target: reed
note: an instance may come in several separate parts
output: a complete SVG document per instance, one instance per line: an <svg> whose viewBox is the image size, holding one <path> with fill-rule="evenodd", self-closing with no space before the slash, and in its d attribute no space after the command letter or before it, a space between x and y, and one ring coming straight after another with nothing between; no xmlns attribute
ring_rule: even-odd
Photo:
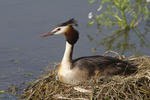
<svg viewBox="0 0 150 100"><path fill-rule="evenodd" d="M79 84L77 85L70 85L62 83L56 80L56 71L52 71L46 74L47 75L42 75L41 78L36 81L33 85L29 85L24 91L23 94L21 94L20 98L26 100L74 100L149 100L150 98L150 57L146 56L139 56L141 57L136 57L120 58L126 60L127 60L132 63L137 65L138 66L138 70L133 74L129 76L119 76L105 77L101 77L94 80L90 80Z"/></svg>

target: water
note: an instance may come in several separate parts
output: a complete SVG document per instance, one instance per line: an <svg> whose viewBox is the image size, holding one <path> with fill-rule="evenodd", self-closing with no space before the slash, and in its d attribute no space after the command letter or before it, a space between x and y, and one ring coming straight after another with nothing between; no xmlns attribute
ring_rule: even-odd
<svg viewBox="0 0 150 100"><path fill-rule="evenodd" d="M71 18L75 18L79 23L79 27L77 27L80 33L80 38L78 42L75 47L74 53L74 57L78 57L88 55L93 55L91 49L94 44L89 42L88 37L87 39L87 34L91 34L97 32L96 27L87 28L86 25L88 21L88 14L91 10L95 11L96 7L94 9L94 6L89 4L87 0L0 0L0 57L0 90L7 90L8 86L12 84L19 85L24 82L34 78L38 77L47 64L60 61L63 55L65 47L65 38L62 36L55 36L47 38L41 39L40 34L48 32L50 27L53 27L58 24ZM7 96L8 97L2 98L0 96L0 100L10 100L17 99L13 96ZM97 53L103 53L105 49L101 48L101 50ZM26 74L34 74L29 77L26 77Z"/></svg>
<svg viewBox="0 0 150 100"><path fill-rule="evenodd" d="M87 1L81 0L62 0L64 1L56 0L19 0L0 0L0 37L0 90L6 90L9 85L13 84L18 85L23 82L29 80L34 77L38 77L41 72L45 67L48 63L59 62L62 58L65 46L65 38L62 36L55 36L48 38L41 39L40 36L41 34L49 31L49 28L54 26L73 17L79 22L79 27L77 28L80 32L80 39L75 48L74 57L77 57L89 54L92 55L91 50L92 45L86 37L87 33L92 32L91 27L91 29L87 29L86 25L88 21L88 17L87 16L90 11L90 6ZM15 99L12 95L4 98L0 98L1 99L7 100L11 99ZM25 74L30 74L31 72L35 75L31 77L26 77Z"/></svg>

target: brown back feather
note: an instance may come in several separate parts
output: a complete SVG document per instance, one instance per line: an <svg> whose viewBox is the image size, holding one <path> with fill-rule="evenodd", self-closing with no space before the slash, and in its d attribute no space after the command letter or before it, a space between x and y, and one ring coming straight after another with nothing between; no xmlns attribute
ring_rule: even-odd
<svg viewBox="0 0 150 100"><path fill-rule="evenodd" d="M89 74L90 76L95 74L95 70L97 70L98 69L100 73L100 75L114 75L121 74L128 75L133 73L137 70L136 66L130 64L129 62L120 60L116 58L108 56L101 56L97 55L99 56L92 56L82 57L74 60L73 62L73 66L72 68L78 67L81 70L85 70L85 69L89 71Z"/></svg>

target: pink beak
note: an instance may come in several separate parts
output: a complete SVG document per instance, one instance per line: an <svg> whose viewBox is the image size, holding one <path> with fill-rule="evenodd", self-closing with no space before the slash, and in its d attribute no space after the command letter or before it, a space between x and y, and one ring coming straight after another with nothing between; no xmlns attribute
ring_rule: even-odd
<svg viewBox="0 0 150 100"><path fill-rule="evenodd" d="M51 32L47 32L49 33L45 33L40 36L42 38L53 35L55 33Z"/></svg>

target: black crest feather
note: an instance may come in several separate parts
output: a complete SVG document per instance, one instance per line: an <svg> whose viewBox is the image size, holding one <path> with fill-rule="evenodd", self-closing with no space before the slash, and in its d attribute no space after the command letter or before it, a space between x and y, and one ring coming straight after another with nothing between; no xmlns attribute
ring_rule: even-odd
<svg viewBox="0 0 150 100"><path fill-rule="evenodd" d="M56 26L62 26L71 25L78 26L77 21L73 18L65 22L58 25Z"/></svg>

